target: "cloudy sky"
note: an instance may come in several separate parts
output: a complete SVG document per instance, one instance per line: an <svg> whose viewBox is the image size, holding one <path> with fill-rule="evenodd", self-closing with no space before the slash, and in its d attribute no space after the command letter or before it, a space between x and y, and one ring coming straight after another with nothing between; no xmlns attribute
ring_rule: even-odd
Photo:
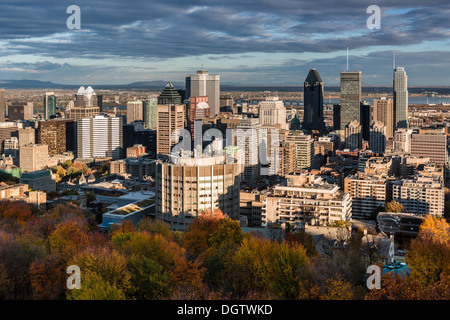
<svg viewBox="0 0 450 320"><path fill-rule="evenodd" d="M62 0L44 1L22 0L1 0L0 5L0 79L28 79L79 85L114 84L159 80L183 82L186 75L203 67L211 73L220 74L222 84L283 85L302 85L310 68L317 68L326 85L339 85L339 73L346 69L346 48L349 47L349 69L362 71L363 85L392 85L393 52L396 56L396 65L406 67L410 85L431 85L450 86L450 2L446 0L369 0L184 0L121 0ZM381 29L367 29L367 20L372 14L365 11L372 4L381 8ZM68 29L67 20L72 14L65 12L70 5L77 5L81 11L81 29Z"/></svg>

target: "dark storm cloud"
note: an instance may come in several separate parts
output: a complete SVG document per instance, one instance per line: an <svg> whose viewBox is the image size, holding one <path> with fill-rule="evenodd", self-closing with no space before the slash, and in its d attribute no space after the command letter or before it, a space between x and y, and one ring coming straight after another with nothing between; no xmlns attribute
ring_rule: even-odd
<svg viewBox="0 0 450 320"><path fill-rule="evenodd" d="M2 54L28 54L59 58L80 57L99 59L107 57L161 59L208 54L221 56L235 53L258 52L331 52L343 49L348 44L353 48L362 48L370 46L418 44L425 40L443 40L449 37L449 26L450 4L446 1L387 1L333 0L301 1L290 0L228 1L207 0L201 1L101 1L91 0L71 1L3 1L0 5L0 39L7 42L1 49ZM365 9L372 4L377 4L383 9L382 30L367 30L366 25L367 14ZM68 30L66 26L66 7L76 3L81 9L81 30ZM390 10L409 9L408 13L386 14Z"/></svg>

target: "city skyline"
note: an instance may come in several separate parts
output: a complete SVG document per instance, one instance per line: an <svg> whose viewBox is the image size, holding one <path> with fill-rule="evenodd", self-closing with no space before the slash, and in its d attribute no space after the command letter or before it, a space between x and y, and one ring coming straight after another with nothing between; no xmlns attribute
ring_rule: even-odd
<svg viewBox="0 0 450 320"><path fill-rule="evenodd" d="M81 30L69 30L65 24L69 16L66 3L41 4L14 2L3 2L0 6L0 76L0 80L23 79L50 81L63 84L88 83L92 85L126 83L157 80L182 82L186 76L203 67L212 73L221 75L221 84L286 85L300 84L310 68L318 68L325 85L338 86L340 72L346 69L347 46L349 50L349 70L361 70L363 75L362 85L389 85L392 80L392 62L395 51L396 64L408 70L411 85L447 85L450 71L447 14L450 10L448 2L435 0L424 4L417 1L377 1L381 11L381 29L367 29L366 22L370 15L365 11L372 3L368 1L346 1L336 4L321 0L320 13L303 1L284 0L275 3L267 1L262 4L258 1L235 2L197 1L165 3L157 0L147 3L110 3L105 7L101 2L81 0L77 3L81 11Z"/></svg>

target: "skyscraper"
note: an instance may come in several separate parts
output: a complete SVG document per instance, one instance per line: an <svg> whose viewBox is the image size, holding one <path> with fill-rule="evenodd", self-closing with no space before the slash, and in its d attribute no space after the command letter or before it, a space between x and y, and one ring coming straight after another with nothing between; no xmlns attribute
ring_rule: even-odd
<svg viewBox="0 0 450 320"><path fill-rule="evenodd" d="M174 87L171 82L168 82L165 87L164 89L158 97L157 100L157 104L160 105L171 105L169 104L179 105L183 103L181 95L179 93Z"/></svg>
<svg viewBox="0 0 450 320"><path fill-rule="evenodd" d="M188 129L191 134L191 139L194 140L194 135L195 121L203 121L201 120L210 116L210 108L208 102L208 96L203 96L201 97L190 97L189 103L189 107L187 115L188 117L187 121L188 123ZM197 134L203 134L201 131Z"/></svg>
<svg viewBox="0 0 450 320"><path fill-rule="evenodd" d="M302 127L306 130L316 130L323 131L325 127L323 115L323 82L317 70L314 68L309 71L307 78L306 77L304 84L304 115Z"/></svg>
<svg viewBox="0 0 450 320"><path fill-rule="evenodd" d="M348 124L353 121L360 121L360 112L361 90L361 71L342 71L341 74L340 104L341 106L341 123L340 127L342 131L346 126Z"/></svg>
<svg viewBox="0 0 450 320"><path fill-rule="evenodd" d="M4 122L5 120L6 106L5 89L0 89L0 122Z"/></svg>
<svg viewBox="0 0 450 320"><path fill-rule="evenodd" d="M143 101L143 110L144 126L147 130L148 129L156 130L157 126L157 109L158 99L156 98L147 98L147 99Z"/></svg>
<svg viewBox="0 0 450 320"><path fill-rule="evenodd" d="M120 159L122 156L122 117L107 117L100 115L94 117L79 119L77 121L77 158L111 157L114 159Z"/></svg>
<svg viewBox="0 0 450 320"><path fill-rule="evenodd" d="M340 104L333 104L333 130L340 130L341 128L341 117L340 119L341 113L341 108Z"/></svg>
<svg viewBox="0 0 450 320"><path fill-rule="evenodd" d="M344 142L345 148L351 150L349 151L353 151L356 149L361 149L362 145L362 127L358 121L352 121L343 128L345 129L341 129L341 141Z"/></svg>
<svg viewBox="0 0 450 320"><path fill-rule="evenodd" d="M129 123L137 121L142 121L144 120L143 113L143 102L140 100L134 100L132 101L128 101L127 104L127 123Z"/></svg>
<svg viewBox="0 0 450 320"><path fill-rule="evenodd" d="M296 147L296 170L305 169L309 169L313 166L314 150L314 138L310 135L304 134L304 131L289 131L285 141L294 143Z"/></svg>
<svg viewBox="0 0 450 320"><path fill-rule="evenodd" d="M408 97L407 80L407 76L405 71L403 67L397 67L394 72L393 88L394 92L394 97L395 129L400 128L408 128Z"/></svg>
<svg viewBox="0 0 450 320"><path fill-rule="evenodd" d="M266 97L264 101L259 102L258 107L259 105L259 115L260 121L263 126L269 126L273 127L277 126L281 129L288 129L288 124L286 120L286 109L283 101L279 100L278 97Z"/></svg>
<svg viewBox="0 0 450 320"><path fill-rule="evenodd" d="M157 110L158 114L157 116L158 120L157 133L157 153L163 155L168 155L172 152L172 147L179 142L178 138L172 141L172 134L177 132L178 129L185 129L185 123L186 113L184 104L171 104L159 105L158 103Z"/></svg>
<svg viewBox="0 0 450 320"><path fill-rule="evenodd" d="M76 139L73 135L74 131L70 131L70 126L74 127L73 126L75 122L74 120L64 119L51 119L53 120L41 121L38 123L37 134L36 136L38 144L43 144L48 145L48 152L49 156L60 154L68 150L70 150L67 145L67 142ZM27 129L19 129L19 139L22 132Z"/></svg>
<svg viewBox="0 0 450 320"><path fill-rule="evenodd" d="M198 70L197 74L193 74L186 76L186 99L188 99L192 96L208 96L209 104L211 111L211 115L215 116L219 114L220 110L220 75L211 75L205 70Z"/></svg>
<svg viewBox="0 0 450 320"><path fill-rule="evenodd" d="M241 176L243 181L254 181L260 178L260 173L261 165L259 155L259 145L261 142L261 125L258 118L244 118L246 119L241 119L236 131L237 141L236 145L239 151L239 163L243 165L243 171Z"/></svg>
<svg viewBox="0 0 450 320"><path fill-rule="evenodd" d="M54 94L54 92L46 92L45 96L44 97L44 119L50 119L51 116L55 116L56 114L56 97Z"/></svg>
<svg viewBox="0 0 450 320"><path fill-rule="evenodd" d="M373 122L379 121L383 123L386 128L386 139L393 138L394 134L394 107L393 100L382 97L381 99L373 99Z"/></svg>
<svg viewBox="0 0 450 320"><path fill-rule="evenodd" d="M86 88L81 86L75 95L75 98L73 102L73 107L70 103L66 110L66 118L73 119L80 119L93 117L100 114L100 109L98 106L98 98L94 90L90 86Z"/></svg>
<svg viewBox="0 0 450 320"><path fill-rule="evenodd" d="M362 139L368 142L370 134L371 116L371 104L365 101L361 101L360 104L360 121L362 128Z"/></svg>
<svg viewBox="0 0 450 320"><path fill-rule="evenodd" d="M370 133L369 146L370 150L376 153L383 153L385 152L386 142L386 127L382 122L376 121L371 125L370 129Z"/></svg>
<svg viewBox="0 0 450 320"><path fill-rule="evenodd" d="M33 102L12 102L10 106L8 108L8 118L10 121L25 120L29 120L33 119Z"/></svg>
<svg viewBox="0 0 450 320"><path fill-rule="evenodd" d="M156 197L155 214L157 218L162 220L170 225L171 229L185 231L187 230L195 218L205 211L219 209L233 219L238 219L239 215L240 189L240 167L238 163L225 163L225 157L200 157L196 158L186 157L182 158L171 156L169 161L157 161L155 168L155 181Z"/></svg>

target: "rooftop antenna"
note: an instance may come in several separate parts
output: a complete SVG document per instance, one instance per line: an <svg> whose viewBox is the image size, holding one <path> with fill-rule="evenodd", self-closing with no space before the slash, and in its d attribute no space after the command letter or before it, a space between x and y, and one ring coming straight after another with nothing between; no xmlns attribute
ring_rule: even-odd
<svg viewBox="0 0 450 320"><path fill-rule="evenodd" d="M348 44L347 47L347 72L348 70L348 51L349 53L348 48Z"/></svg>
<svg viewBox="0 0 450 320"><path fill-rule="evenodd" d="M395 71L395 50L393 53L393 67Z"/></svg>

